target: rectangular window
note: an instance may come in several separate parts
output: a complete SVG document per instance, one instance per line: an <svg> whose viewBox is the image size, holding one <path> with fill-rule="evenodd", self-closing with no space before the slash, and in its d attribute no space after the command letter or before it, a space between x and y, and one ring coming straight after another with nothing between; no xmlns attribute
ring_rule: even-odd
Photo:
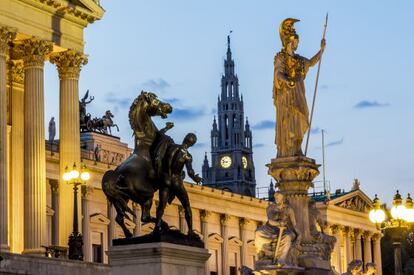
<svg viewBox="0 0 414 275"><path fill-rule="evenodd" d="M230 275L237 275L237 270L235 266L230 266Z"/></svg>
<svg viewBox="0 0 414 275"><path fill-rule="evenodd" d="M103 261L103 252L102 245L100 244L93 244L92 247L93 258L93 262L98 263L102 263Z"/></svg>

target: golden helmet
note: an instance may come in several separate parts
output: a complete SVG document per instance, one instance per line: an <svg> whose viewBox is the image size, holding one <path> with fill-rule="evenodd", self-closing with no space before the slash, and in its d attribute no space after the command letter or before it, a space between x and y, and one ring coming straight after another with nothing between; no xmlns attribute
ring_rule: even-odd
<svg viewBox="0 0 414 275"><path fill-rule="evenodd" d="M301 20L292 18L288 18L284 20L283 20L280 26L279 33L283 48L285 48L288 43L288 42L292 40L292 38L298 37L294 28L294 23L298 22Z"/></svg>

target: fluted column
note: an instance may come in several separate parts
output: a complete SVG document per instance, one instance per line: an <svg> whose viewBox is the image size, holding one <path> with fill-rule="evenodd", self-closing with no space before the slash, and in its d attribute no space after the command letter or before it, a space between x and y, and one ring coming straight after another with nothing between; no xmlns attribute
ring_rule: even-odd
<svg viewBox="0 0 414 275"><path fill-rule="evenodd" d="M376 275L382 275L382 267L381 248L381 234L379 233L373 235L374 251L374 262L376 265L377 270Z"/></svg>
<svg viewBox="0 0 414 275"><path fill-rule="evenodd" d="M92 262L92 258L91 249L92 245L91 241L90 222L90 215L89 206L90 202L89 198L93 192L93 187L89 186L82 186L81 192L82 194L82 216L83 248L84 260L90 262Z"/></svg>
<svg viewBox="0 0 414 275"><path fill-rule="evenodd" d="M341 272L342 267L341 262L341 253L340 249L341 243L341 229L338 225L334 225L330 227L330 232L336 239L335 245L332 253L331 260L331 264L335 267L336 271Z"/></svg>
<svg viewBox="0 0 414 275"><path fill-rule="evenodd" d="M79 52L72 50L67 50L62 52L51 54L50 61L56 65L59 75L60 83L59 124L60 173L62 174L67 166L71 167L74 163L79 164L80 160L80 137L79 114L79 85L78 85L81 66L86 64L87 60L86 56ZM67 245L69 235L72 233L73 223L72 219L68 213L73 213L73 198L67 195L71 193L71 186L65 184L61 178L60 214L60 234L59 239L61 245ZM78 199L79 204L82 201Z"/></svg>
<svg viewBox="0 0 414 275"><path fill-rule="evenodd" d="M361 260L362 262L362 252L361 239L362 233L361 231L356 229L357 230L354 230L355 248L355 259Z"/></svg>
<svg viewBox="0 0 414 275"><path fill-rule="evenodd" d="M188 230L187 223L186 225L185 213L184 208L180 205L178 206L179 222L179 230L184 234L186 234Z"/></svg>
<svg viewBox="0 0 414 275"><path fill-rule="evenodd" d="M24 68L23 61L10 60L8 64L8 72L9 92L11 99L11 150L10 169L11 174L10 177L11 182L10 187L10 224L11 251L15 253L22 253L24 246L24 164L23 166L24 160Z"/></svg>
<svg viewBox="0 0 414 275"><path fill-rule="evenodd" d="M49 182L51 190L52 204L52 209L54 210L54 214L52 220L52 244L54 245L58 245L59 239L58 240L59 234L59 182L58 180L54 180L50 179Z"/></svg>
<svg viewBox="0 0 414 275"><path fill-rule="evenodd" d="M364 248L364 263L366 264L372 262L371 243L371 241L372 233L367 231L368 232L364 232L363 236Z"/></svg>
<svg viewBox="0 0 414 275"><path fill-rule="evenodd" d="M115 217L116 215L115 210L111 203L109 201L107 205L108 217L108 218L110 221L110 223L108 225L108 248L111 247L112 247L112 240L113 240L115 236L116 224Z"/></svg>
<svg viewBox="0 0 414 275"><path fill-rule="evenodd" d="M32 254L36 254L43 253L42 245L47 245L46 214L46 167L45 144L44 109L44 72L43 72L45 56L51 52L53 47L51 42L31 38L24 41L18 45L16 50L23 60L25 76L24 79L24 107L25 109L24 118L24 194L25 201L24 213L25 228L24 229L24 249L23 253Z"/></svg>
<svg viewBox="0 0 414 275"><path fill-rule="evenodd" d="M10 248L9 237L8 238L9 232L9 205L8 176L7 131L7 67L6 58L9 53L9 44L14 38L14 32L9 28L4 26L0 26L0 228L0 249L7 252Z"/></svg>
<svg viewBox="0 0 414 275"><path fill-rule="evenodd" d="M208 238L209 234L208 223L208 219L211 213L212 212L210 212L206 210L200 210L201 231L201 232L203 236L204 247L207 249L208 249ZM209 266L209 261L207 261L205 265L205 274L210 275Z"/></svg>
<svg viewBox="0 0 414 275"><path fill-rule="evenodd" d="M249 221L243 218L242 217L239 221L240 236L240 240L242 241L241 251L240 252L241 266L243 266L247 264L247 247L246 232L247 226Z"/></svg>
<svg viewBox="0 0 414 275"><path fill-rule="evenodd" d="M141 222L142 212L140 207L138 204L134 203L133 206L133 210L135 214L135 217L133 218L134 224L135 222L135 227L133 233L135 237L137 237L141 235L141 226L142 226Z"/></svg>
<svg viewBox="0 0 414 275"><path fill-rule="evenodd" d="M346 255L344 258L346 262L344 266L343 266L345 270L347 266L353 259L352 246L351 238L350 229L349 227L345 227L343 230L343 237L345 241L345 249Z"/></svg>
<svg viewBox="0 0 414 275"><path fill-rule="evenodd" d="M228 225L229 216L227 215L221 215L220 219L221 227L221 235L223 239L222 248L222 275L228 275L229 273L228 260L228 228L227 223Z"/></svg>

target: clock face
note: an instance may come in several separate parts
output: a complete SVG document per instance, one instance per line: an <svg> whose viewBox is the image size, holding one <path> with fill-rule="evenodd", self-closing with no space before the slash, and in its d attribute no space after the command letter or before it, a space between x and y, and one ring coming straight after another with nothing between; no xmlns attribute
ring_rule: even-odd
<svg viewBox="0 0 414 275"><path fill-rule="evenodd" d="M244 155L242 158L242 164L244 169L247 169L248 165L248 161L246 157Z"/></svg>
<svg viewBox="0 0 414 275"><path fill-rule="evenodd" d="M232 162L231 158L228 156L223 156L220 161L220 163L221 167L225 168L229 168L231 166Z"/></svg>

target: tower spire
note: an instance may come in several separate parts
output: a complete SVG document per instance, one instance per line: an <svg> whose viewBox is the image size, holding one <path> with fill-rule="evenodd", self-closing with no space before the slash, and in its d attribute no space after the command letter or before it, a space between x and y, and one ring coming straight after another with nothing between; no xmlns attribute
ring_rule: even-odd
<svg viewBox="0 0 414 275"><path fill-rule="evenodd" d="M230 44L231 46L230 34L234 31L230 30L229 35L227 37L227 60L230 61L231 59L231 47Z"/></svg>

